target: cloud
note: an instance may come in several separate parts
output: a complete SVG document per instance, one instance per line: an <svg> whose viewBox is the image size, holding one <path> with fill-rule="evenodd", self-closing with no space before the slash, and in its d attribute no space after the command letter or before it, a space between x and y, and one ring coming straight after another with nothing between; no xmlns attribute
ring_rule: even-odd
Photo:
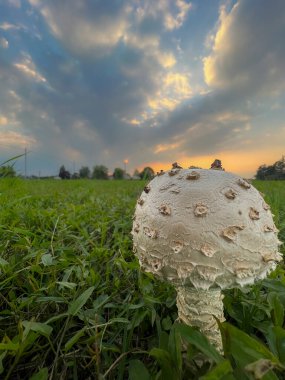
<svg viewBox="0 0 285 380"><path fill-rule="evenodd" d="M12 147L22 148L22 149L28 146L34 145L36 144L36 140L32 137L23 135L19 133L12 131L6 131L0 133L0 141L1 149L7 150L8 149Z"/></svg>
<svg viewBox="0 0 285 380"><path fill-rule="evenodd" d="M276 0L273 5L265 0L254 0L249 2L245 0L239 0L229 11L225 5L221 6L219 20L217 28L212 39L212 48L210 54L204 58L204 69L205 81L210 87L218 89L225 88L248 90L255 92L265 93L267 91L274 94L275 92L284 90L285 86L284 68L285 64L285 48L282 42L285 38L284 3L282 0Z"/></svg>
<svg viewBox="0 0 285 380"><path fill-rule="evenodd" d="M5 30L3 31L14 30L18 30L22 27L18 25L16 25L8 22L4 22L0 24L0 29Z"/></svg>
<svg viewBox="0 0 285 380"><path fill-rule="evenodd" d="M54 0L48 3L41 1L29 0L31 5L37 7L47 23L54 36L60 40L73 52L78 54L99 55L108 53L124 36L128 27L127 17L128 19L129 7L126 5L121 6L113 3L111 5L100 3L97 4L98 8L90 4L88 6L85 1L79 2L76 0L70 0L68 6L63 2L59 2Z"/></svg>
<svg viewBox="0 0 285 380"><path fill-rule="evenodd" d="M8 48L9 44L7 40L5 38L1 37L0 38L0 47L5 48L3 49Z"/></svg>
<svg viewBox="0 0 285 380"><path fill-rule="evenodd" d="M0 115L0 126L3 126L8 124L8 120L7 117Z"/></svg>
<svg viewBox="0 0 285 380"><path fill-rule="evenodd" d="M154 2L150 0L146 0L139 5L136 9L139 21L148 18L159 19L163 21L163 25L165 29L170 30L177 29L181 27L186 19L187 16L193 5L189 2L184 0L175 0L177 1L169 0L158 0Z"/></svg>
<svg viewBox="0 0 285 380"><path fill-rule="evenodd" d="M173 150L177 148L182 144L178 142L175 143L169 144L158 144L155 148L154 153L157 154L163 152L168 152Z"/></svg>
<svg viewBox="0 0 285 380"><path fill-rule="evenodd" d="M47 82L46 78L41 75L38 71L32 59L29 54L25 53L24 55L23 53L23 58L20 62L16 63L14 63L14 67L15 67L21 72L28 77L38 82L46 83Z"/></svg>

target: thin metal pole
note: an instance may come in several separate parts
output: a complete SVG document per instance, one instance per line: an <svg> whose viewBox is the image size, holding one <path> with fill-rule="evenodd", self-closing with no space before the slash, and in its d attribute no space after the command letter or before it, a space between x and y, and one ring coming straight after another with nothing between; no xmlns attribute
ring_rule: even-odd
<svg viewBox="0 0 285 380"><path fill-rule="evenodd" d="M27 178L27 148L25 148L25 178Z"/></svg>

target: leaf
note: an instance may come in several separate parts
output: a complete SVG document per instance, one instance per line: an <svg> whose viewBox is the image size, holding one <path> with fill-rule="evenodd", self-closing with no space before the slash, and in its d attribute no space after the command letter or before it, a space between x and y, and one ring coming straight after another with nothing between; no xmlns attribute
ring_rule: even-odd
<svg viewBox="0 0 285 380"><path fill-rule="evenodd" d="M164 331L160 331L159 334L159 348L163 349L168 350L169 335L168 333Z"/></svg>
<svg viewBox="0 0 285 380"><path fill-rule="evenodd" d="M162 320L162 326L164 330L170 330L171 328L173 323L170 317L168 316Z"/></svg>
<svg viewBox="0 0 285 380"><path fill-rule="evenodd" d="M269 347L272 352L279 357L279 358L283 365L285 365L285 330L278 326L274 326L276 327L271 327L268 329L268 333L266 335L268 342Z"/></svg>
<svg viewBox="0 0 285 380"><path fill-rule="evenodd" d="M130 321L126 318L121 317L117 317L117 318L110 319L107 323L109 326L109 324L118 323L130 323Z"/></svg>
<svg viewBox="0 0 285 380"><path fill-rule="evenodd" d="M70 303L67 313L70 315L75 315L78 313L88 300L92 294L94 290L94 286L93 286L91 287L90 287L86 290L76 299Z"/></svg>
<svg viewBox="0 0 285 380"><path fill-rule="evenodd" d="M4 353L3 351L0 355L0 375L4 372L3 361L4 360L7 353L7 352L4 351Z"/></svg>
<svg viewBox="0 0 285 380"><path fill-rule="evenodd" d="M269 289L270 289L278 293L284 294L285 290L285 285L281 282L279 280L271 279L266 279L262 281L262 284Z"/></svg>
<svg viewBox="0 0 285 380"><path fill-rule="evenodd" d="M168 350L176 365L179 371L183 370L182 369L182 364L181 345L181 339L180 335L176 329L175 330L175 326L173 326L170 332L168 342Z"/></svg>
<svg viewBox="0 0 285 380"><path fill-rule="evenodd" d="M131 328L129 329L137 327L143 322L145 318L149 313L149 312L150 311L141 309L142 310L137 310L137 313L136 311L135 315L132 320L132 324L128 327Z"/></svg>
<svg viewBox="0 0 285 380"><path fill-rule="evenodd" d="M9 264L8 261L7 261L4 259L0 257L0 266L4 267L5 266Z"/></svg>
<svg viewBox="0 0 285 380"><path fill-rule="evenodd" d="M212 346L204 335L193 327L182 324L176 324L175 327L180 334L182 338L183 339L187 341L189 343L193 345L210 358L217 364L223 361L224 359L214 347Z"/></svg>
<svg viewBox="0 0 285 380"><path fill-rule="evenodd" d="M98 296L93 302L93 307L94 309L98 309L102 307L110 298L111 297L106 294L102 294Z"/></svg>
<svg viewBox="0 0 285 380"><path fill-rule="evenodd" d="M42 264L45 266L49 266L53 265L53 256L49 253L47 254L43 254L41 258Z"/></svg>
<svg viewBox="0 0 285 380"><path fill-rule="evenodd" d="M47 380L48 378L48 369L47 367L43 367L45 368L40 369L40 371L31 376L29 380Z"/></svg>
<svg viewBox="0 0 285 380"><path fill-rule="evenodd" d="M38 297L35 301L36 302L49 302L64 303L65 301L66 300L62 297L52 296L40 296L42 297Z"/></svg>
<svg viewBox="0 0 285 380"><path fill-rule="evenodd" d="M0 343L0 350L11 351L17 351L19 348L19 343L16 343L9 342L5 343Z"/></svg>
<svg viewBox="0 0 285 380"><path fill-rule="evenodd" d="M160 366L162 371L162 376L160 377L164 380L171 380L175 379L176 380L180 379L177 369L174 364L171 356L169 352L165 350L157 348L153 348L149 353L149 355L153 356L158 362Z"/></svg>
<svg viewBox="0 0 285 380"><path fill-rule="evenodd" d="M143 302L138 303L140 304L132 304L128 306L129 310L136 309L140 308L145 306L145 303Z"/></svg>
<svg viewBox="0 0 285 380"><path fill-rule="evenodd" d="M2 162L0 165L1 166L2 166L21 157L25 155L26 154L22 154L15 156L7 160Z"/></svg>
<svg viewBox="0 0 285 380"><path fill-rule="evenodd" d="M282 327L284 319L284 308L277 293L271 292L268 296L268 302L271 308L271 312L274 325Z"/></svg>
<svg viewBox="0 0 285 380"><path fill-rule="evenodd" d="M139 360L131 360L129 364L129 380L148 380L150 379L150 375L147 369L143 363Z"/></svg>
<svg viewBox="0 0 285 380"><path fill-rule="evenodd" d="M62 289L64 287L72 290L72 289L76 288L77 284L72 282L60 281L59 281L55 283L61 286L58 288Z"/></svg>
<svg viewBox="0 0 285 380"><path fill-rule="evenodd" d="M229 374L233 372L233 370L230 362L228 361L230 360L224 360L216 366L215 365L214 369L209 372L204 376L199 379L200 380L221 380L224 376Z"/></svg>
<svg viewBox="0 0 285 380"><path fill-rule="evenodd" d="M68 351L72 348L74 344L76 344L79 339L83 336L84 336L87 328L85 327L75 333L65 344L65 350Z"/></svg>
<svg viewBox="0 0 285 380"><path fill-rule="evenodd" d="M278 358L271 353L266 346L265 346L260 342L258 340L251 337L242 331L228 323L221 324L221 328L223 336L226 341L226 346L229 352L240 366L243 367L252 362L262 358L270 360L274 363L280 364Z"/></svg>
<svg viewBox="0 0 285 380"><path fill-rule="evenodd" d="M52 327L44 323L35 322L31 321L23 321L22 323L26 330L27 329L29 331L31 330L35 332L37 332L42 335L48 337L51 333L53 329Z"/></svg>

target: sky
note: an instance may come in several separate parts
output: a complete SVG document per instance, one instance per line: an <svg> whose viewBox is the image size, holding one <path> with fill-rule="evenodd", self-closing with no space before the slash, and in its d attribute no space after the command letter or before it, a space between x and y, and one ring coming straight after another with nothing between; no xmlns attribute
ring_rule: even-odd
<svg viewBox="0 0 285 380"><path fill-rule="evenodd" d="M57 175L62 164L72 172L84 166L106 165L111 173L115 167L123 167L126 159L128 173L150 165L154 170L167 169L176 161L186 168L191 165L207 168L217 158L221 160L226 170L248 177L253 176L261 164L273 164L285 153L285 0L193 0L0 0L0 162L27 151L27 170L29 175ZM19 174L24 172L24 157L17 159L15 166Z"/></svg>

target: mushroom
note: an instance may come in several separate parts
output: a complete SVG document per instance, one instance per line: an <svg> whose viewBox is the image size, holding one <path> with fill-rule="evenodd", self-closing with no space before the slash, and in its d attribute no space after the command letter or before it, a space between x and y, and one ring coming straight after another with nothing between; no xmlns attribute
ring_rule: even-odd
<svg viewBox="0 0 285 380"><path fill-rule="evenodd" d="M185 323L198 327L222 353L222 342L216 319L224 321L222 289L245 286L263 278L276 267L276 263L283 258L278 251L279 241L270 208L264 206L265 202L260 194L253 186L234 174L220 170L195 169L194 177L192 169L179 169L179 178L174 175L157 176L149 184L150 191L141 193L141 202L136 206L134 223L132 232L134 245L142 270L153 273L160 278L173 284L177 291L178 318ZM180 191L172 192L173 186ZM144 231L156 231L148 234Z"/></svg>

